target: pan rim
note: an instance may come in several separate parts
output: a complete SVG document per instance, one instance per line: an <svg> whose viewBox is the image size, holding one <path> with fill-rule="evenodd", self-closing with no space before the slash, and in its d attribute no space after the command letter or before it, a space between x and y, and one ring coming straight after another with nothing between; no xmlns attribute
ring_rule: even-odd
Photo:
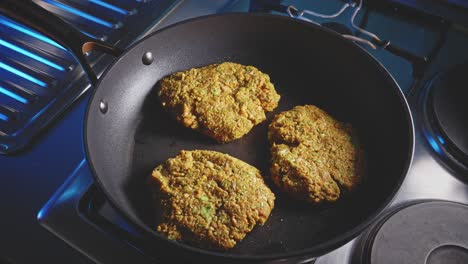
<svg viewBox="0 0 468 264"><path fill-rule="evenodd" d="M135 227L139 230L150 234L165 243L169 243L177 248L187 250L192 253L205 255L213 257L235 260L246 260L255 261L264 260L285 259L303 257L318 257L324 254L340 247L355 238L374 222L377 218L392 202L401 188L413 161L415 146L415 129L412 114L407 100L403 92L393 76L374 56L358 45L335 32L319 25L284 16L264 13L245 13L238 12L234 13L205 15L181 21L158 30L142 38L126 48L124 52L107 67L99 79L91 95L87 105L84 120L83 133L85 156L98 187L102 191L113 208L123 216ZM138 224L138 219L132 217L119 207L118 204L107 191L97 175L89 149L88 132L88 121L91 114L91 106L97 99L96 94L103 80L105 80L107 73L128 53L140 44L159 33L190 22L218 17L229 17L231 16L247 16L268 17L287 21L318 30L342 40L351 48L355 49L363 55L381 71L388 83L392 83L393 89L400 102L401 106L405 108L404 110L409 131L408 136L409 144L409 148L403 169L397 183L390 194L373 213L369 215L366 219L350 230L335 237L319 245L300 250L284 253L249 255L241 255L229 253L212 251L188 245L183 243L170 240L153 230L147 226Z"/></svg>

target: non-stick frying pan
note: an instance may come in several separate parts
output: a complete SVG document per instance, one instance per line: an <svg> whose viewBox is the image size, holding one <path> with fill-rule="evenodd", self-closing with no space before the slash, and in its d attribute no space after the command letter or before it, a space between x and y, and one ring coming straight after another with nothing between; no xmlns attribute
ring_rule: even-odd
<svg viewBox="0 0 468 264"><path fill-rule="evenodd" d="M181 256L196 256L191 261L199 263L198 257L219 262L296 260L317 256L339 247L359 234L391 200L399 188L411 163L413 151L413 131L412 120L406 100L393 78L372 56L355 44L330 30L286 17L262 14L229 14L197 18L165 28L137 42L120 55L95 84L95 90L89 103L84 126L86 156L99 186L113 206L143 233L145 243L150 249L147 253L157 255L171 254L174 262ZM353 124L363 144L367 159L366 177L363 185L355 193L345 195L336 203L313 206L297 202L272 186L277 198L271 217L264 226L257 227L235 248L226 252L209 251L167 240L155 232L154 208L146 180L156 165L186 149L210 149L230 154L261 169L268 176L269 156L266 129L274 114L301 104L316 104L338 119ZM269 75L282 97L278 109L242 139L226 144L219 144L204 136L181 126L167 113L162 110L156 94L158 80L177 71L224 61L231 61L255 66ZM93 49L118 52L104 44L82 35L59 19L27 1L3 0L2 10L54 39L74 52L93 82L94 77L81 52Z"/></svg>

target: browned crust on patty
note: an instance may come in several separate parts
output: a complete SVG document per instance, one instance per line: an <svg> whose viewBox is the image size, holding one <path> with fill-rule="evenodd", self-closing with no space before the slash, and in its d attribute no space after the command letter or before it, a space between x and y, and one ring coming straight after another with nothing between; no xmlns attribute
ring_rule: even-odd
<svg viewBox="0 0 468 264"><path fill-rule="evenodd" d="M319 203L323 201L335 201L340 197L341 189L352 191L361 181L363 169L363 153L356 143L356 136L351 126L337 121L324 111L313 105L297 106L291 110L283 112L277 115L269 126L268 135L271 145L272 164L271 169L271 176L275 184L286 192L299 199L314 203Z"/></svg>
<svg viewBox="0 0 468 264"><path fill-rule="evenodd" d="M242 137L250 131L253 127L266 119L265 113L272 111L277 107L280 96L276 91L267 74L263 73L253 66L245 66L237 63L226 62L175 73L161 80L159 94L163 107L172 112L180 123L187 127L198 131L213 138L219 142L229 142Z"/></svg>
<svg viewBox="0 0 468 264"><path fill-rule="evenodd" d="M254 167L242 161L225 154L213 151L201 150L183 151L177 156L168 160L154 169L151 182L158 197L158 209L161 214L160 220L156 230L171 239L194 243L201 247L228 249L233 247L251 231L257 223L262 225L267 220L274 205L275 196L265 184L260 172Z"/></svg>

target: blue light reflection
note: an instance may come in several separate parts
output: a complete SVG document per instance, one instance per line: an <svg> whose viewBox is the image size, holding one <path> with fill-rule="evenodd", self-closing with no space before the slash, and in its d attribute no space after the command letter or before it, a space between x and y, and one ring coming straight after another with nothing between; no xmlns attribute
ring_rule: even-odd
<svg viewBox="0 0 468 264"><path fill-rule="evenodd" d="M85 163L85 160L82 160L79 164L77 168L73 171L71 175L59 188L54 194L40 210L37 214L37 219L40 223L46 218L52 208L56 206L61 207L59 206L67 205L67 203L74 203L69 199L78 198L76 194L82 192L82 188L89 188L92 178L80 177L80 175L76 175L80 170Z"/></svg>
<svg viewBox="0 0 468 264"><path fill-rule="evenodd" d="M7 121L9 120L8 116L4 115L5 114L0 113L0 120Z"/></svg>
<svg viewBox="0 0 468 264"><path fill-rule="evenodd" d="M44 220L44 217L48 208L45 208L45 207L41 209L38 213L36 217L40 222L43 218Z"/></svg>
<svg viewBox="0 0 468 264"><path fill-rule="evenodd" d="M442 150L434 138L430 136L426 136L427 140L430 145L434 150L435 151L439 154L442 154Z"/></svg>
<svg viewBox="0 0 468 264"><path fill-rule="evenodd" d="M438 135L436 136L439 142L443 145L445 145L445 140L441 137L443 136Z"/></svg>
<svg viewBox="0 0 468 264"><path fill-rule="evenodd" d="M61 3L50 0L42 0L47 3L48 3L68 12L79 16L83 18L109 28L113 28L114 26L112 23L91 15L82 11L67 5L65 5Z"/></svg>
<svg viewBox="0 0 468 264"><path fill-rule="evenodd" d="M47 87L47 84L44 82L36 78L35 78L28 74L12 67L9 65L2 62L0 62L0 68L1 68L29 81L34 83L38 85L43 87Z"/></svg>
<svg viewBox="0 0 468 264"><path fill-rule="evenodd" d="M32 53L15 45L4 40L0 39L0 45L15 51L26 56L31 58L44 64L56 69L60 71L64 71L66 69L65 68L53 62L42 57Z"/></svg>
<svg viewBox="0 0 468 264"><path fill-rule="evenodd" d="M47 84L44 82L28 74L13 67L2 62L0 62L0 68L1 68L12 73L25 79L38 85L43 87L47 87Z"/></svg>
<svg viewBox="0 0 468 264"><path fill-rule="evenodd" d="M65 48L60 45L56 42L45 36L29 29L21 25L6 19L0 17L0 24L16 30L30 36L40 40L54 46L63 50L67 50Z"/></svg>
<svg viewBox="0 0 468 264"><path fill-rule="evenodd" d="M1 93L20 102L24 104L30 103L28 101L28 100L22 97L21 96L10 91L1 86L0 87L0 93Z"/></svg>
<svg viewBox="0 0 468 264"><path fill-rule="evenodd" d="M116 6L100 0L90 0L88 1L98 5L108 9L119 13L124 15L128 15L129 13L129 12L123 9Z"/></svg>

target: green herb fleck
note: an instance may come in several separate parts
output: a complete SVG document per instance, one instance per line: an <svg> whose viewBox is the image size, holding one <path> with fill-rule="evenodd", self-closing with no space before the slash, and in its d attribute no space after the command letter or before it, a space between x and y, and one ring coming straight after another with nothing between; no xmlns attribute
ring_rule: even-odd
<svg viewBox="0 0 468 264"><path fill-rule="evenodd" d="M216 96L221 94L221 90L216 88L217 89L213 89L212 92L215 96L216 94Z"/></svg>
<svg viewBox="0 0 468 264"><path fill-rule="evenodd" d="M211 220L213 212L213 207L212 209L211 205L206 205L208 206L203 206L201 209L200 213L205 219L209 221L210 220Z"/></svg>

